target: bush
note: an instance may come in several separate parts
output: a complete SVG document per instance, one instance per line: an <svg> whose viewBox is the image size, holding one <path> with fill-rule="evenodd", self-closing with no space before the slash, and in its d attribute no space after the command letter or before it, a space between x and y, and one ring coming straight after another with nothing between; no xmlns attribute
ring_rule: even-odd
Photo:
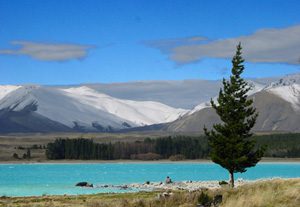
<svg viewBox="0 0 300 207"><path fill-rule="evenodd" d="M39 149L39 146L37 144L33 144L35 145L32 145L31 149Z"/></svg>
<svg viewBox="0 0 300 207"><path fill-rule="evenodd" d="M19 159L19 157L17 153L14 153L13 156L13 158L18 159Z"/></svg>
<svg viewBox="0 0 300 207"><path fill-rule="evenodd" d="M173 155L169 157L169 160L174 161L178 161L185 160L185 156L181 154L175 154L177 155Z"/></svg>
<svg viewBox="0 0 300 207"><path fill-rule="evenodd" d="M219 181L219 185L228 185L228 182L224 181Z"/></svg>
<svg viewBox="0 0 300 207"><path fill-rule="evenodd" d="M212 202L212 198L211 197L206 194L208 193L201 192L200 196L198 198L198 204L200 204L204 206L210 206Z"/></svg>
<svg viewBox="0 0 300 207"><path fill-rule="evenodd" d="M161 159L161 156L159 154L153 153L145 153L141 154L133 154L129 157L132 159L139 160L157 160Z"/></svg>

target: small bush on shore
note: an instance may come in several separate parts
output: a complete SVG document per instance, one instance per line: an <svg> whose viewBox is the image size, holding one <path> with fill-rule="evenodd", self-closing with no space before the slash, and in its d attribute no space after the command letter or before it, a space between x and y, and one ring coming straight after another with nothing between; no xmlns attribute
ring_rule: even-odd
<svg viewBox="0 0 300 207"><path fill-rule="evenodd" d="M144 153L142 154L135 154L131 155L131 157L129 158L136 160L157 160L161 159L161 156L159 154L153 153Z"/></svg>
<svg viewBox="0 0 300 207"><path fill-rule="evenodd" d="M185 160L185 156L181 154L176 154L178 155L173 155L169 157L169 160L174 161L180 161Z"/></svg>
<svg viewBox="0 0 300 207"><path fill-rule="evenodd" d="M219 185L222 185L220 186L224 185L228 185L229 183L225 181L219 181Z"/></svg>
<svg viewBox="0 0 300 207"><path fill-rule="evenodd" d="M17 153L14 153L13 156L14 159L20 159Z"/></svg>

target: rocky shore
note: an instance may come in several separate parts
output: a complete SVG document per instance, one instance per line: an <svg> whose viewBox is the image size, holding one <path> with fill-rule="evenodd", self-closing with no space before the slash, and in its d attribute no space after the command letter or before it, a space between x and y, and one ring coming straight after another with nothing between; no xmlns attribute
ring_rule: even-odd
<svg viewBox="0 0 300 207"><path fill-rule="evenodd" d="M123 190L148 191L164 191L171 190L169 191L180 190L191 191L195 191L203 189L215 189L223 187L225 187L228 185L220 185L219 181L186 181L174 182L166 184L167 183L161 182L151 182L147 181L144 183L135 183L124 185L96 185L93 187L100 188L115 188ZM254 182L256 181L247 181L242 179L238 179L235 183L235 186L240 186L246 183Z"/></svg>

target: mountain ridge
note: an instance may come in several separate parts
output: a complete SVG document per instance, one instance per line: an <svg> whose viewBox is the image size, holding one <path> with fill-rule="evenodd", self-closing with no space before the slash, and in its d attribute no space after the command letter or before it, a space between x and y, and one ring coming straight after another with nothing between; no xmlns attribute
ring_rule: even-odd
<svg viewBox="0 0 300 207"><path fill-rule="evenodd" d="M0 86L0 132L14 132L14 126L17 131L40 131L96 131L100 132L127 131L159 130L173 132L201 132L204 124L209 127L220 121L212 109L208 100L208 94L217 94L217 88L220 87L220 83L216 81L207 81L208 84L215 83L207 87L202 88L184 89L188 92L199 90L203 96L204 101L189 110L173 107L153 100L141 101L117 98L107 94L103 93L96 89L85 85L73 87L59 87L35 85L16 86L12 85L8 85ZM258 83L253 80L247 80L252 87L248 95L254 99L254 104L260 113L257 124L254 129L257 131L274 131L279 130L296 131L300 130L296 123L300 121L300 73L279 78L275 81L271 81L262 80ZM169 90L169 86L161 89L163 95L170 93L170 101L176 96L175 92ZM149 99L152 99L153 91L153 82L150 82L148 89L149 95ZM177 87L173 90L180 88L176 82L167 81L166 84L170 84ZM147 87L143 81L142 88ZM200 85L206 81L200 80ZM146 89L144 96L148 95Z"/></svg>

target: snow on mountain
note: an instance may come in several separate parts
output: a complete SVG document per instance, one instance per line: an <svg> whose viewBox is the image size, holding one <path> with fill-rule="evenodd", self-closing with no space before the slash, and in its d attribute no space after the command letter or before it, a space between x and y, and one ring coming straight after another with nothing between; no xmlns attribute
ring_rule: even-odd
<svg viewBox="0 0 300 207"><path fill-rule="evenodd" d="M174 108L158 102L148 101L137 101L118 99L96 91L86 86L78 87L64 89L60 89L63 91L70 97L75 99L79 102L85 105L96 108L103 111L107 112L116 116L134 123L139 126L161 123L170 122L175 120L187 112L187 110Z"/></svg>
<svg viewBox="0 0 300 207"><path fill-rule="evenodd" d="M14 127L18 127L19 131L26 130L38 131L42 129L45 131L66 130L72 131L76 130L91 131L111 131L161 123L172 122L169 129L180 130L184 125L186 130L195 129L199 129L193 125L200 123L214 123L216 120L213 111L207 97L198 105L191 110L176 108L171 107L160 102L135 100L130 100L123 98L117 98L106 94L87 86L69 87L71 88L36 86L16 86L6 85L0 87L0 114L3 127L6 123L9 129L13 131ZM281 126L277 129L283 130L287 129L292 130L298 130L297 126L292 123L298 123L300 108L300 74L286 76L271 83L266 86L258 83L253 80L247 81L253 88L248 93L255 101L256 106L260 111L259 122L262 128L259 130L274 130L274 126ZM171 127L173 121L176 122L175 127ZM217 103L217 96L212 99Z"/></svg>
<svg viewBox="0 0 300 207"><path fill-rule="evenodd" d="M124 122L131 126L135 126L135 124L114 115L82 103L75 99L66 95L66 93L58 89L38 86L23 86L5 96L0 102L0 110L6 109L6 111L21 112L28 110L38 114L51 120L65 125L72 128L76 127L78 125L86 128L103 127L124 128Z"/></svg>
<svg viewBox="0 0 300 207"><path fill-rule="evenodd" d="M300 128L299 126L300 116L300 75L290 75L273 82L266 86L254 83L254 89L248 93L254 101L253 104L259 113L256 124L253 129L255 131L280 131L299 132ZM177 120L162 127L163 130L174 132L203 132L203 127L212 128L213 125L217 123L222 123L219 117L209 104L202 103L187 115Z"/></svg>
<svg viewBox="0 0 300 207"><path fill-rule="evenodd" d="M8 85L0 85L0 100L8 94L13 91L19 88L20 87L22 86Z"/></svg>
<svg viewBox="0 0 300 207"><path fill-rule="evenodd" d="M272 83L264 89L266 90L266 91L276 95L288 102L290 103L295 110L300 110L300 74L296 74L294 75L290 75L286 76L278 81Z"/></svg>
<svg viewBox="0 0 300 207"><path fill-rule="evenodd" d="M161 103L149 101L135 101L118 99L96 91L86 86L63 89L51 87L39 86L22 86L9 90L0 101L0 108L1 114L12 114L17 113L25 116L31 114L35 114L39 116L63 125L73 129L80 127L86 130L93 130L108 131L154 124L170 122L175 120L187 112L187 110L173 108Z"/></svg>
<svg viewBox="0 0 300 207"><path fill-rule="evenodd" d="M266 87L263 85L250 80L249 80L247 81L249 85L251 88L251 90L246 94L249 96L254 94L264 89ZM205 108L211 107L210 101L205 102L201 103L188 112L188 115L190 115ZM217 103L217 96L213 98L213 100L216 104Z"/></svg>
<svg viewBox="0 0 300 207"><path fill-rule="evenodd" d="M287 75L282 78L279 79L279 80L271 82L266 88L272 88L282 86L290 86L294 84L298 84L299 86L300 82L300 73L298 74L293 74Z"/></svg>

